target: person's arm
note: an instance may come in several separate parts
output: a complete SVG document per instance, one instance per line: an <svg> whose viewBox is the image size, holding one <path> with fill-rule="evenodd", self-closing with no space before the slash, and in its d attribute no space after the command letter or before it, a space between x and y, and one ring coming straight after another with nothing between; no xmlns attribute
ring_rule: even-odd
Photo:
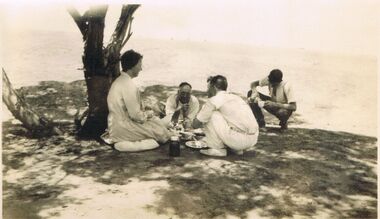
<svg viewBox="0 0 380 219"><path fill-rule="evenodd" d="M123 100L128 112L129 117L134 121L139 123L143 123L147 120L147 116L141 109L140 102L139 104L138 98L138 94L137 88L133 86L135 85L127 84L129 85L125 86L122 92L122 96Z"/></svg>
<svg viewBox="0 0 380 219"><path fill-rule="evenodd" d="M204 127L203 126L203 123L196 118L195 118L192 123L192 127L195 129Z"/></svg>
<svg viewBox="0 0 380 219"><path fill-rule="evenodd" d="M247 98L248 96L248 102L256 102L260 100L258 92L256 88L259 86L261 87L270 85L269 84L269 80L268 77L266 77L260 80L255 81L251 83L251 89L248 93Z"/></svg>
<svg viewBox="0 0 380 219"><path fill-rule="evenodd" d="M212 115L212 114L216 109L215 105L212 104L210 100L205 103L200 111L197 115L195 119L193 120L192 127L194 128L198 128L202 127L204 123L207 123L210 119Z"/></svg>
<svg viewBox="0 0 380 219"><path fill-rule="evenodd" d="M252 82L250 86L252 90L255 89L256 91L256 87L259 86L259 81L255 81L253 82Z"/></svg>
<svg viewBox="0 0 380 219"><path fill-rule="evenodd" d="M265 101L264 107L265 106L276 107L284 109L293 110L291 111L296 111L297 107L296 102L284 103L285 104L281 103L277 103L272 101Z"/></svg>
<svg viewBox="0 0 380 219"><path fill-rule="evenodd" d="M296 111L297 107L296 102L296 100L292 86L288 83L286 83L284 89L285 95L287 99L288 103L278 103L270 101L266 101L264 106L273 106L289 110Z"/></svg>
<svg viewBox="0 0 380 219"><path fill-rule="evenodd" d="M256 87L259 86L260 82L259 81L255 81L253 82L252 82L250 86L251 88L252 89L248 91L247 97L248 103L251 103L259 101L257 100L258 96L258 91L257 93Z"/></svg>

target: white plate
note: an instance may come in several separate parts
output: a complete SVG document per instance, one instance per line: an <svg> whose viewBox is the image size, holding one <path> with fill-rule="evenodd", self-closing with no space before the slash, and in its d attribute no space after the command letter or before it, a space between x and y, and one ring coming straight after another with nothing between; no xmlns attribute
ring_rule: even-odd
<svg viewBox="0 0 380 219"><path fill-rule="evenodd" d="M207 146L204 142L200 141L188 141L184 144L187 146L191 148L201 149L202 148L207 148Z"/></svg>

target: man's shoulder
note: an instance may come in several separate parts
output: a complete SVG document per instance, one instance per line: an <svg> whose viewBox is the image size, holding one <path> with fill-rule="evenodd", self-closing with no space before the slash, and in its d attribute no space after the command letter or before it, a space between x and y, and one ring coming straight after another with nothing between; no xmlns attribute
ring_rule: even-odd
<svg viewBox="0 0 380 219"><path fill-rule="evenodd" d="M175 99L177 94L175 92L174 94L170 94L167 99Z"/></svg>
<svg viewBox="0 0 380 219"><path fill-rule="evenodd" d="M288 88L292 87L292 83L291 83L288 81L283 81L282 83L284 88Z"/></svg>
<svg viewBox="0 0 380 219"><path fill-rule="evenodd" d="M259 86L261 87L265 86L269 86L269 80L267 76L259 80Z"/></svg>
<svg viewBox="0 0 380 219"><path fill-rule="evenodd" d="M167 101L172 103L175 102L176 98L176 95L178 94L172 94L168 96Z"/></svg>
<svg viewBox="0 0 380 219"><path fill-rule="evenodd" d="M234 95L229 93L224 91L225 92L220 92L218 93L214 96L210 98L209 99L209 100L212 104L218 108L224 104L224 103L228 98L228 96L232 95Z"/></svg>
<svg viewBox="0 0 380 219"><path fill-rule="evenodd" d="M289 81L284 81L283 86L283 91L285 94L288 100L288 102L296 102L294 93L291 83L287 82Z"/></svg>
<svg viewBox="0 0 380 219"><path fill-rule="evenodd" d="M193 95L191 95L191 101L198 102L199 102L197 97L196 97Z"/></svg>

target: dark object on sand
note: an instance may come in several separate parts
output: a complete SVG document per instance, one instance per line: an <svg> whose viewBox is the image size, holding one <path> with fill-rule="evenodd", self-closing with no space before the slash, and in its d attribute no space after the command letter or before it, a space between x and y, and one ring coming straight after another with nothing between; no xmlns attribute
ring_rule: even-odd
<svg viewBox="0 0 380 219"><path fill-rule="evenodd" d="M180 150L179 137L175 136L171 137L171 139L169 149L169 155L175 157L180 156Z"/></svg>

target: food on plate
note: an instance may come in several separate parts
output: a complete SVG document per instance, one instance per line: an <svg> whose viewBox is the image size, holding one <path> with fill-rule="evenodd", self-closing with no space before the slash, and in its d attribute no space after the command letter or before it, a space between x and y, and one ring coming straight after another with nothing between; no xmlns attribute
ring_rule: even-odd
<svg viewBox="0 0 380 219"><path fill-rule="evenodd" d="M206 148L208 146L202 141L189 141L184 144L189 147L198 149L202 148Z"/></svg>

